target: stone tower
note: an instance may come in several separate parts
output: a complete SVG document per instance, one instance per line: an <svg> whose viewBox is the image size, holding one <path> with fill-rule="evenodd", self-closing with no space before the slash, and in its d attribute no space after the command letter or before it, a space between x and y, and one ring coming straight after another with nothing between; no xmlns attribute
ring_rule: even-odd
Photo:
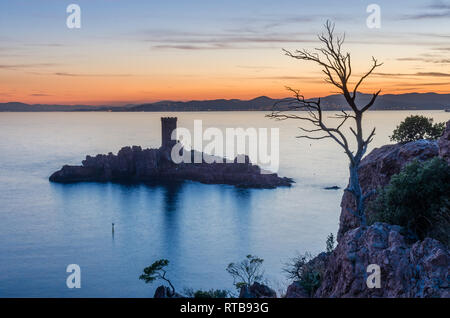
<svg viewBox="0 0 450 318"><path fill-rule="evenodd" d="M177 117L161 117L162 145L160 146L164 149L170 149L176 144L176 140L172 140L171 137L172 132L177 128Z"/></svg>

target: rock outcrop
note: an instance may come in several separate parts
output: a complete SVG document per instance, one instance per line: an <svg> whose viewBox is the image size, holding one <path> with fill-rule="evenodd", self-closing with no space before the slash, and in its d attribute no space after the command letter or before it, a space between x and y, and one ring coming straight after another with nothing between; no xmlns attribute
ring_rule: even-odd
<svg viewBox="0 0 450 318"><path fill-rule="evenodd" d="M375 149L362 159L359 171L360 182L364 194L379 187L383 187L387 185L393 175L399 173L404 166L414 160L424 161L432 158L438 155L450 162L450 120L446 124L446 128L442 136L437 141L425 140L420 140L402 144L386 145ZM340 223L337 238L338 242L342 238L343 234L349 230L356 228L358 225L357 219L347 210L350 208L355 209L354 201L350 193L345 192L341 202L341 206ZM367 208L367 214L370 215L371 211ZM370 198L372 200L377 196L375 195Z"/></svg>
<svg viewBox="0 0 450 318"><path fill-rule="evenodd" d="M217 162L209 163L205 161L206 155L191 150L189 155L192 159L198 156L203 160L196 164L193 159L190 163L184 162L176 163L171 159L170 150L164 148L154 149L143 149L138 146L122 148L117 155L110 153L106 155L101 154L94 157L88 156L82 162L82 166L72 166L66 165L50 176L49 181L63 183L69 183L86 181L91 182L160 182L190 180L208 184L227 184L245 188L274 188L282 186L291 186L293 179L280 177L275 173L262 173L259 166L251 164L247 156L238 156L230 163Z"/></svg>
<svg viewBox="0 0 450 318"><path fill-rule="evenodd" d="M401 227L382 223L376 223L367 227L359 227L355 218L348 212L348 208L353 206L353 200L349 194L345 193L342 199L341 206L340 225L338 235L338 244L332 253L327 254L321 284L313 297L450 297L450 276L449 269L450 261L449 248L438 241L428 237L422 241L410 242L403 236ZM373 189L387 185L393 175L398 173L406 164L414 160L427 160L439 155L449 162L450 142L450 120L442 137L437 141L421 140L404 144L388 145L375 149L363 159L359 170L361 185L365 193ZM381 270L381 288L368 288L366 281L369 274L366 267L370 264L379 265ZM297 281L288 287L286 297L308 297ZM319 258L323 258L324 252L310 262L316 262Z"/></svg>
<svg viewBox="0 0 450 318"><path fill-rule="evenodd" d="M439 156L447 160L447 161L450 165L450 122L449 120L446 124L446 128L443 134L439 140L438 142L439 148Z"/></svg>
<svg viewBox="0 0 450 318"><path fill-rule="evenodd" d="M386 145L371 151L361 162L359 171L360 183L364 193L387 185L393 175L399 173L402 168L410 162L417 159L424 161L433 158L439 154L439 149L437 141L422 140L401 144ZM357 218L349 212L349 208L355 209L355 205L353 197L349 192L345 191L341 203L341 209L339 229L336 240L340 241L346 231L356 228L359 224ZM370 209L367 209L367 214L370 215ZM374 199L377 195L373 195L370 199Z"/></svg>
<svg viewBox="0 0 450 318"><path fill-rule="evenodd" d="M296 281L295 281L289 285L286 293L285 298L310 298L310 296L306 290L301 286L300 282Z"/></svg>
<svg viewBox="0 0 450 318"><path fill-rule="evenodd" d="M154 297L155 298L185 298L182 295L172 291L169 287L162 285L161 285L155 290Z"/></svg>
<svg viewBox="0 0 450 318"><path fill-rule="evenodd" d="M321 286L315 293L315 297L450 297L450 275L449 271L450 257L448 249L441 243L430 238L415 243L411 245L406 242L399 226L377 223L367 228L360 227L346 232L335 249L328 258L325 274ZM366 267L370 264L376 264L380 266L381 272L380 280L381 288L368 288L366 281L369 274Z"/></svg>
<svg viewBox="0 0 450 318"><path fill-rule="evenodd" d="M256 282L249 286L247 285L242 286L240 291L239 298L276 298L276 292L272 289L265 285Z"/></svg>

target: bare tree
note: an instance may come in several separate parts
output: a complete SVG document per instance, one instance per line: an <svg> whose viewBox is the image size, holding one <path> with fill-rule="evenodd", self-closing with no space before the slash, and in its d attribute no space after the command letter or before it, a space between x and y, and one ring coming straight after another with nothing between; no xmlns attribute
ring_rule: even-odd
<svg viewBox="0 0 450 318"><path fill-rule="evenodd" d="M358 89L365 79L378 67L382 65L372 56L372 65L368 71L355 81L351 80L352 71L350 54L342 51L345 36L334 36L334 23L327 21L325 25L325 32L318 36L319 41L324 45L320 48L316 48L312 53L306 50L297 50L293 52L283 50L287 56L300 60L310 61L314 62L322 67L322 71L326 76L324 80L339 89L339 93L343 95L350 109L349 113L343 109L332 118L338 119L339 123L335 126L331 126L325 123L320 98L316 101L306 99L299 91L288 87L287 89L294 94L294 98L284 100L276 104L272 112L268 117L280 120L291 119L296 119L312 123L314 127L313 129L299 128L307 134L296 137L317 140L330 138L342 147L350 162L349 166L350 176L349 186L345 190L351 193L355 200L356 209L349 209L349 212L359 219L361 225L366 225L365 201L374 191L363 194L359 180L358 169L363 156L375 134L375 128L364 138L362 125L363 121L363 114L373 105L381 90L375 92L367 104L359 106L355 103ZM351 149L348 138L343 132L343 125L349 119L354 121L350 128L351 134L356 140L356 149ZM285 109L278 110L277 106L285 102ZM300 111L305 111L304 114L288 113L293 110ZM351 83L355 83L351 89Z"/></svg>

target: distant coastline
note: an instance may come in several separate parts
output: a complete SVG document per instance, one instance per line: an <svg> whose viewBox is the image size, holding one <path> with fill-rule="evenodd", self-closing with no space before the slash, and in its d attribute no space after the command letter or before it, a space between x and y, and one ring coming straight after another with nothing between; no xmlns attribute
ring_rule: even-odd
<svg viewBox="0 0 450 318"><path fill-rule="evenodd" d="M113 106L103 105L99 106L87 105L59 105L29 104L17 102L0 103L0 112L53 112L51 111L64 112L108 111L115 112L179 112L202 111L268 111L272 110L275 104L282 100L261 96L250 100L227 99L181 101L161 101L157 102L122 106ZM373 107L372 110L440 110L449 111L450 99L450 94L426 93L409 93L405 94L390 94L380 95ZM346 109L345 101L341 95L329 95L321 98L321 103L324 110L337 110ZM373 95L360 93L356 99L362 104L367 103Z"/></svg>

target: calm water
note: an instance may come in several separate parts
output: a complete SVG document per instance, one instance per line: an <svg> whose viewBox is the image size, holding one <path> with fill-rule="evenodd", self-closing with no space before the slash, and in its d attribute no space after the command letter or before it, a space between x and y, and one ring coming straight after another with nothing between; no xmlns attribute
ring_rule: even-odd
<svg viewBox="0 0 450 318"><path fill-rule="evenodd" d="M147 297L152 296L155 288L137 280L143 268L159 258L170 259L169 275L177 288L232 288L232 280L224 269L229 262L239 260L250 253L264 258L266 277L275 289L285 286L286 280L282 272L283 263L298 252L308 251L317 253L325 249L325 238L330 232L337 233L342 191L325 191L322 187L336 185L344 187L347 179L346 155L330 141L314 141L295 139L298 123L294 121L279 123L267 119L259 112L219 113L177 113L180 126L192 128L194 119L202 119L204 127L280 127L280 175L293 177L297 183L293 187L273 190L239 190L230 186L197 184L189 182L170 186L125 185L84 183L71 185L50 184L47 177L64 164L79 164L86 154L116 152L124 145L140 145L144 147L158 147L160 143L160 117L168 114L152 113L0 113L0 297ZM449 120L450 114L442 112L373 112L367 115L367 124L377 126L377 135L372 147L388 143L388 136L403 118L412 113L426 114L438 121ZM69 290L66 286L66 266L73 263L81 265L82 288ZM114 238L111 232L111 222L116 224Z"/></svg>

